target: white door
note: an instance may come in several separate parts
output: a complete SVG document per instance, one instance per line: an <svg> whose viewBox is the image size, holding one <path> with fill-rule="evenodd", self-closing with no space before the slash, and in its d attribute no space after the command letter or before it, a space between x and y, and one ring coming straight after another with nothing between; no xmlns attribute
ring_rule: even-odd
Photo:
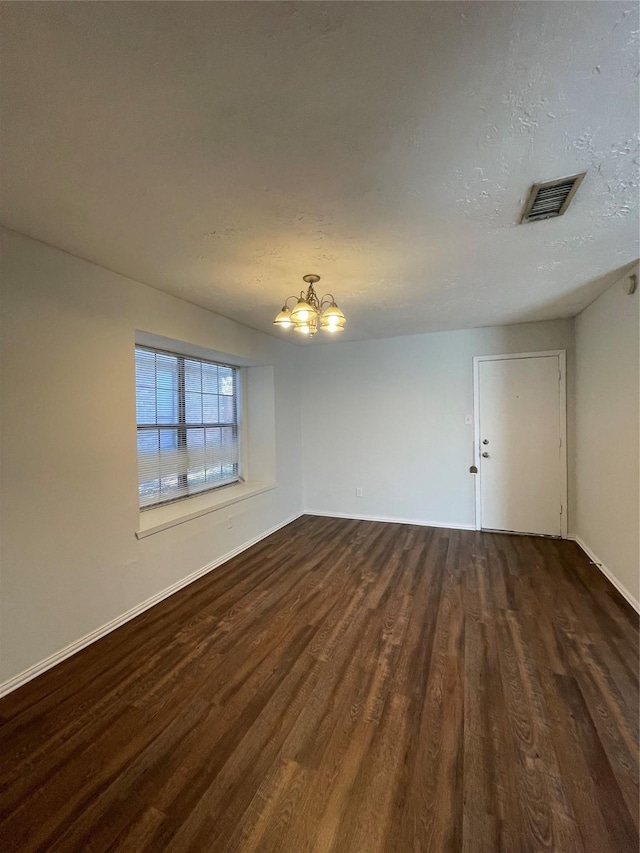
<svg viewBox="0 0 640 853"><path fill-rule="evenodd" d="M546 354L520 357L502 357L495 359L476 358L477 408L477 430L481 527L487 529L560 536L563 529L562 520L565 483L563 467L565 457L564 440L564 399L563 354Z"/></svg>

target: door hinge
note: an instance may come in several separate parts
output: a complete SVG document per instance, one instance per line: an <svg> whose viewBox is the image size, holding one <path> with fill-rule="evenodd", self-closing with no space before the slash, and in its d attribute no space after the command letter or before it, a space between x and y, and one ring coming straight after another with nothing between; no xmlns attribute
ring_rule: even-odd
<svg viewBox="0 0 640 853"><path fill-rule="evenodd" d="M563 506L561 503L560 508L560 514L562 517L563 511Z"/></svg>
<svg viewBox="0 0 640 853"><path fill-rule="evenodd" d="M558 375L559 382L563 381L562 380L562 372L563 371L559 370Z"/></svg>
<svg viewBox="0 0 640 853"><path fill-rule="evenodd" d="M562 437L560 437L559 440L559 446L561 449L562 445Z"/></svg>

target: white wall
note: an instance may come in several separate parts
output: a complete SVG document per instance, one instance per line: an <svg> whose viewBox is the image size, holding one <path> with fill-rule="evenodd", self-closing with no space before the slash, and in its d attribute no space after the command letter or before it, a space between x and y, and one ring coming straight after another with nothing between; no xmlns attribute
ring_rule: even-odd
<svg viewBox="0 0 640 853"><path fill-rule="evenodd" d="M2 480L0 598L0 684L246 542L301 512L299 367L293 347L146 286L14 233L2 232L2 379L0 419ZM275 367L277 488L138 541L135 536L138 525L134 368L133 355L136 328ZM227 515L234 514L234 529L226 530Z"/></svg>
<svg viewBox="0 0 640 853"><path fill-rule="evenodd" d="M640 596L640 533L639 468L640 307L639 292L629 297L619 281L603 294L576 318L576 447L577 457L576 480L576 532L579 539L603 565L636 604Z"/></svg>
<svg viewBox="0 0 640 853"><path fill-rule="evenodd" d="M473 413L473 386L472 357L478 355L567 349L568 439L570 458L573 432L573 319L548 322L430 334L370 341L335 343L308 348L304 353L303 430L304 505L308 511L410 520L449 526L475 526L474 479L468 469L473 463L473 427L465 424L465 416ZM573 494L573 459L569 460L569 504ZM363 498L356 497L356 487L363 488Z"/></svg>

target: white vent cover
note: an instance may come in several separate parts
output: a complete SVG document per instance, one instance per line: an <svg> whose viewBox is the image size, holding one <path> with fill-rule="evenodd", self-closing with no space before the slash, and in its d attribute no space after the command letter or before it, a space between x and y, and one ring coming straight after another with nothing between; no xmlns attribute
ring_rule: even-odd
<svg viewBox="0 0 640 853"><path fill-rule="evenodd" d="M560 216L566 211L586 173L581 173L572 176L533 185L523 212L522 222L533 221Z"/></svg>

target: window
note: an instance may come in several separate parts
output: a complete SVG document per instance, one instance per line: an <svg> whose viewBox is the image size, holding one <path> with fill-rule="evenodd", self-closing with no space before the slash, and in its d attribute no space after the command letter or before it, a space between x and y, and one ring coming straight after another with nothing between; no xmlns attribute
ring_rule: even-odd
<svg viewBox="0 0 640 853"><path fill-rule="evenodd" d="M140 507L145 508L175 500L239 481L238 369L230 366L138 346L135 351L139 501Z"/></svg>

